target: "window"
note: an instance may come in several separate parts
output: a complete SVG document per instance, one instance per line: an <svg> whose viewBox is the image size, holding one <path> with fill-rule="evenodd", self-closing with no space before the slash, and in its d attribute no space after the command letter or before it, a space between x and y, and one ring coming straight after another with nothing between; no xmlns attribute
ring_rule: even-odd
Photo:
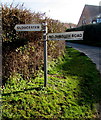
<svg viewBox="0 0 101 120"><path fill-rule="evenodd" d="M82 20L82 25L85 25L86 24L86 20L84 20L86 19Z"/></svg>
<svg viewBox="0 0 101 120"><path fill-rule="evenodd" d="M101 23L101 18L98 18L97 21L97 23Z"/></svg>

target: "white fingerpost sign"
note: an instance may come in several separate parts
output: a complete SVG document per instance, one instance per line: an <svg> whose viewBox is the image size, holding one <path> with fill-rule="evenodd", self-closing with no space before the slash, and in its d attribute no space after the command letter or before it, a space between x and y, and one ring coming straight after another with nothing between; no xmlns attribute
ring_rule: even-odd
<svg viewBox="0 0 101 120"><path fill-rule="evenodd" d="M83 32L85 31L73 31L75 32L71 32L59 33L49 33L48 36L48 40L83 40Z"/></svg>
<svg viewBox="0 0 101 120"><path fill-rule="evenodd" d="M46 21L43 25L40 24L20 24L16 25L14 29L17 31L44 31L43 37L44 39L44 87L46 87L47 83L47 40L83 40L83 35L84 31L76 31L72 32L58 33L48 33L48 29ZM43 26L43 29L42 27Z"/></svg>
<svg viewBox="0 0 101 120"><path fill-rule="evenodd" d="M17 31L41 31L42 30L41 25L42 24L20 24L16 25L14 29Z"/></svg>
<svg viewBox="0 0 101 120"><path fill-rule="evenodd" d="M44 25L38 24L18 24L13 28L17 31L43 31L44 32L43 36L44 40L44 87L46 87L47 83L47 35L48 29L46 21L45 23L42 24ZM43 29L42 27L43 25Z"/></svg>

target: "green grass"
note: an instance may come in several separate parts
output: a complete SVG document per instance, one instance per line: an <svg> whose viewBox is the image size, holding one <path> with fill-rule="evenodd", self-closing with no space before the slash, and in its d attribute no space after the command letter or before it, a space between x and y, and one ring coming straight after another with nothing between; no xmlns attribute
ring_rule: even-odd
<svg viewBox="0 0 101 120"><path fill-rule="evenodd" d="M3 113L2 118L3 120L8 119L18 120L27 119L42 119L48 118L55 119L55 118L59 119L64 118L64 119L68 118L72 119L73 118L84 119L89 118L93 118L97 117L97 112L95 104L99 102L100 99L101 101L101 79L99 73L96 69L95 63L94 65L89 58L83 54L72 48L66 48L66 52L64 56L63 57L48 63L49 64L48 73L48 83L47 87L43 88L44 80L42 76L43 76L43 72L40 72L39 76L35 79L31 80L25 80L18 74L15 76L10 78L5 85L5 86L2 92L2 107Z"/></svg>

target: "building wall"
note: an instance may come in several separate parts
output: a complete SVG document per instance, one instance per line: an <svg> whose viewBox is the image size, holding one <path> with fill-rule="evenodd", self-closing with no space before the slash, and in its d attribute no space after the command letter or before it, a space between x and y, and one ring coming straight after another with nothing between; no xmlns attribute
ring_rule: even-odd
<svg viewBox="0 0 101 120"><path fill-rule="evenodd" d="M101 15L101 0L99 3L99 12Z"/></svg>
<svg viewBox="0 0 101 120"><path fill-rule="evenodd" d="M99 8L101 7L97 6L89 5L85 5L80 18L77 26L78 27L82 25L91 24L93 19L95 18L93 17L96 17L99 13Z"/></svg>

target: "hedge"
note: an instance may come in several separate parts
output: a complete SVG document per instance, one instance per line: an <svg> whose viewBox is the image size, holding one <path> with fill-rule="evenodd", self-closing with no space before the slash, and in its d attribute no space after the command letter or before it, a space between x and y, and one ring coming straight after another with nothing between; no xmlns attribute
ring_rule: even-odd
<svg viewBox="0 0 101 120"><path fill-rule="evenodd" d="M76 28L68 29L67 28L66 32L75 31L84 31L84 35L83 40L82 42L86 42L87 44L87 42L92 44L93 43L101 44L101 23L97 23L99 24L94 24L84 25Z"/></svg>
<svg viewBox="0 0 101 120"><path fill-rule="evenodd" d="M30 10L24 9L19 9L19 6L17 6L13 7L12 4L9 8L7 5L3 5L2 8L2 17L3 35L2 33L3 41L3 83L11 76L17 73L21 74L23 78L28 79L35 78L37 75L39 70L43 70L43 47L43 32L16 32L14 29L15 25L18 24L32 24L32 23L36 24L36 23L40 24L44 22L45 22L44 17L44 13L39 13L33 12L33 14ZM51 59L56 58L63 54L63 53L65 46L65 42L63 41L48 41L48 57ZM50 19L51 18L46 18L46 19L48 23L48 31L51 32L61 32L65 31L65 28L64 28L62 23L56 20Z"/></svg>

